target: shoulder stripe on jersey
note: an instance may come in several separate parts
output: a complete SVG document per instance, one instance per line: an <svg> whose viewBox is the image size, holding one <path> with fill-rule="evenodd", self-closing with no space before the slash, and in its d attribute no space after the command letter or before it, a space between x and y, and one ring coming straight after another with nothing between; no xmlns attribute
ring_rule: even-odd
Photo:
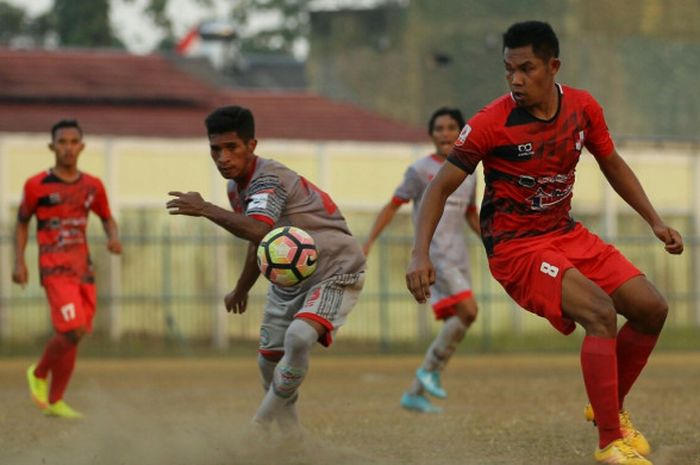
<svg viewBox="0 0 700 465"><path fill-rule="evenodd" d="M446 160L461 169L469 174L473 173L475 167L471 167L471 168L465 164L460 160L458 156L453 153L451 153Z"/></svg>

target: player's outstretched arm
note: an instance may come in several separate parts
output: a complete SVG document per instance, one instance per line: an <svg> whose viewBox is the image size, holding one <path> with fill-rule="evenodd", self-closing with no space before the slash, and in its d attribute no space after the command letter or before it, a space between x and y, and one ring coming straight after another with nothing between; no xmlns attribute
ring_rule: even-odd
<svg viewBox="0 0 700 465"><path fill-rule="evenodd" d="M15 257L12 275L12 281L17 284L23 287L28 283L28 270L25 259L25 251L28 240L28 222L18 220L16 224L14 241L15 251Z"/></svg>
<svg viewBox="0 0 700 465"><path fill-rule="evenodd" d="M416 233L412 255L406 274L406 281L408 289L419 303L425 303L430 296L430 286L435 280L435 271L429 258L429 249L432 238L443 211L447 199L466 178L467 173L450 163L445 163L428 186L423 196L416 222Z"/></svg>
<svg viewBox="0 0 700 465"><path fill-rule="evenodd" d="M380 235L384 229L393 219L400 206L390 201L378 214L371 229L368 237L362 247L364 255L368 256L370 250L374 242Z"/></svg>
<svg viewBox="0 0 700 465"><path fill-rule="evenodd" d="M665 245L666 251L672 254L680 254L683 250L683 242L681 234L674 229L666 225L656 211L647 196L637 177L621 156L615 151L606 157L598 157L597 160L601 170L614 190L649 224L655 234Z"/></svg>
<svg viewBox="0 0 700 465"><path fill-rule="evenodd" d="M237 213L227 210L205 201L198 192L189 192L185 193L177 191L172 191L167 194L176 197L166 202L166 207L171 215L182 215L206 218L240 238L250 241L257 245L272 227L266 223L254 219L242 214Z"/></svg>
<svg viewBox="0 0 700 465"><path fill-rule="evenodd" d="M257 263L256 254L257 248L253 243L249 243L246 255L244 266L235 288L224 297L225 306L228 312L238 313L242 314L246 311L248 300L248 293L259 277L260 273Z"/></svg>
<svg viewBox="0 0 700 465"><path fill-rule="evenodd" d="M120 241L118 231L118 227L116 221L111 217L102 222L104 231L107 238L107 250L113 254L121 254L122 250L122 245Z"/></svg>

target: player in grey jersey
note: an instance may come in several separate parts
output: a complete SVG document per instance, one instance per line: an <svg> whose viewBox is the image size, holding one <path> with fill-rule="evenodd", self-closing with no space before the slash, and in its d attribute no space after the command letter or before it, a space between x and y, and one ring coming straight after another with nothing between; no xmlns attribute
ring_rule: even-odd
<svg viewBox="0 0 700 465"><path fill-rule="evenodd" d="M204 201L198 192L170 192L175 198L166 202L171 214L205 217L235 235L249 241L246 261L236 286L224 299L227 310L238 314L246 311L249 291L260 274L256 260L256 248L261 239L274 227L290 225L302 228L314 238L319 252L318 268L310 278L293 287L270 285L261 328L258 362L266 394L254 418L254 422L266 428L274 419L282 431L298 431L298 421L295 408L299 388L307 372L310 351L316 342L329 347L334 335L356 303L364 281L365 258L359 245L351 234L341 213L330 197L307 180L281 163L255 155L256 144L253 114L247 109L236 106L218 108L206 118L206 122L212 158L223 177L229 179L228 192L233 212Z"/></svg>
<svg viewBox="0 0 700 465"><path fill-rule="evenodd" d="M477 315L477 307L471 287L469 255L462 235L465 219L474 232L479 236L479 221L475 204L476 176L469 176L464 182L447 200L446 205L430 246L430 256L436 268L436 281L432 287L431 302L436 319L442 320L444 325L426 352L423 364L418 370L410 388L402 396L401 405L407 409L425 413L439 413L442 409L431 404L425 392L439 398L445 398L447 394L441 384L440 374ZM435 146L435 154L421 158L407 169L402 183L396 190L392 199L380 212L363 247L363 251L367 256L373 243L391 221L402 204L413 201L413 217L415 221L422 196L429 183L445 161L464 124L464 119L458 109L440 108L434 112L429 121L428 132Z"/></svg>

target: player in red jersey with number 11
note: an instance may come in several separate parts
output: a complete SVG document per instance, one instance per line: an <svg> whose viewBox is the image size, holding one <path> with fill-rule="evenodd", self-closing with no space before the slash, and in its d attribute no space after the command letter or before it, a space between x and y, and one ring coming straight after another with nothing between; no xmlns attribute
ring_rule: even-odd
<svg viewBox="0 0 700 465"><path fill-rule="evenodd" d="M560 66L558 39L549 24L536 21L513 24L503 36L503 54L506 76L511 92L493 101L467 122L446 162L425 192L419 214L413 256L407 272L407 286L420 303L428 298L435 273L427 253L446 199L482 161L486 186L481 209L481 231L492 274L520 306L545 318L561 333L570 334L577 323L586 331L580 353L583 378L591 406L586 408L586 418L596 420L600 440L593 457L600 463L626 465L649 465L650 444L632 424L622 403L644 367L662 329L668 310L667 302L649 280L616 249L573 220L569 213L576 165L584 147L594 156L601 170L615 191L646 221L671 255L683 252L682 235L665 224L651 204L634 173L616 151L604 119L602 108L588 92L555 83ZM617 313L628 320L617 332Z"/></svg>

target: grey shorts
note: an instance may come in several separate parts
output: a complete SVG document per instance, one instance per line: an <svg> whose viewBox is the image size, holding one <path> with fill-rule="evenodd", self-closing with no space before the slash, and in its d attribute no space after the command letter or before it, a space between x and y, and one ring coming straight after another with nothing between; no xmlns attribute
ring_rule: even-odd
<svg viewBox="0 0 700 465"><path fill-rule="evenodd" d="M456 313L451 309L456 302L473 296L471 284L471 278L469 270L461 268L454 267L452 268L436 270L436 281L431 287L431 293L430 302L437 319L442 319Z"/></svg>
<svg viewBox="0 0 700 465"><path fill-rule="evenodd" d="M327 330L326 334L318 340L323 346L329 346L338 328L344 324L348 315L357 302L364 283L364 272L359 273L336 275L304 291L274 286L270 286L260 332L259 352L264 355L284 352L284 339L287 329L293 320L300 317L314 321L324 326Z"/></svg>

